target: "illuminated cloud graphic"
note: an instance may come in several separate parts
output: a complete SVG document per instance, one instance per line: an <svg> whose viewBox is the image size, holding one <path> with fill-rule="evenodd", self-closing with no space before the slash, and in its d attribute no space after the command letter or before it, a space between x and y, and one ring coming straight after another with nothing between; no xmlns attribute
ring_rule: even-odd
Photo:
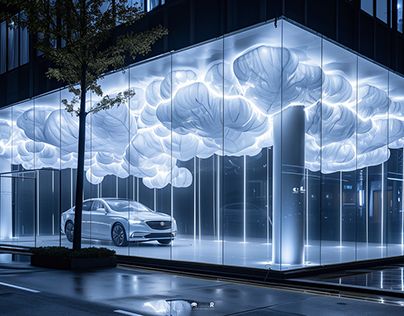
<svg viewBox="0 0 404 316"><path fill-rule="evenodd" d="M171 183L175 187L189 187L193 181L191 172L177 163L195 158L207 158L213 155L228 156L256 155L264 148L273 146L273 119L285 108L298 105L305 106L306 116L306 168L325 173L340 171L349 171L368 166L377 165L389 159L389 148L404 148L404 101L391 99L385 91L375 86L360 82L358 87L345 76L343 72L324 70L294 50L266 45L260 45L239 53L232 62L224 64L222 60L210 61L208 66L202 70L180 67L162 76L149 76L131 83L137 93L129 103L88 116L85 169L88 181L94 184L100 183L106 175L115 175L122 178L132 175L143 179L143 183L150 188L162 188ZM27 106L15 112L12 118L0 117L0 156L11 160L13 164L21 164L25 169L44 168L75 168L76 162L78 119L52 104L33 107ZM105 90L111 94L119 92L122 88L116 87Z"/></svg>

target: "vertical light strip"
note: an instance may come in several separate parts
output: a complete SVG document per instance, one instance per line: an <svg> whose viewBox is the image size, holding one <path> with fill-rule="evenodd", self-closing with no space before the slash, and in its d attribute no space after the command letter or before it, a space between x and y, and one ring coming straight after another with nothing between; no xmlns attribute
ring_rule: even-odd
<svg viewBox="0 0 404 316"><path fill-rule="evenodd" d="M52 193L54 193L55 189L54 173L54 172L52 169L51 173L51 177L52 181L51 180L52 186L51 184L52 188Z"/></svg>
<svg viewBox="0 0 404 316"><path fill-rule="evenodd" d="M70 169L70 194L71 192L70 197L70 207L74 206L73 205L73 169Z"/></svg>
<svg viewBox="0 0 404 316"><path fill-rule="evenodd" d="M39 214L40 207L39 206L39 194L40 186L39 175L39 171L36 171L36 180L35 178L36 184L36 193L35 191L36 197L36 208L37 226L36 235L39 236L40 223Z"/></svg>
<svg viewBox="0 0 404 316"><path fill-rule="evenodd" d="M200 177L201 179L201 165L200 158L198 158L198 239L201 240L201 197L200 193L201 194L200 190L201 184Z"/></svg>
<svg viewBox="0 0 404 316"><path fill-rule="evenodd" d="M216 182L215 177L217 176L217 172L215 163L215 159L216 155L213 155L212 158L212 201L212 215L213 235L215 235L216 231L216 213L217 215L216 206L216 193L217 193L215 188L216 184Z"/></svg>
<svg viewBox="0 0 404 316"><path fill-rule="evenodd" d="M389 198L388 200L387 190L385 193L385 189L388 190L388 171L389 171L387 162L390 156L389 153L389 131L390 133L389 125L390 104L391 104L389 101L387 111L387 115L386 148L386 161L387 173L385 176L384 163L383 166L383 183L386 181L385 185L383 184L383 202L384 200L384 196L386 193L386 200L383 204L383 230L384 230L384 213L387 212L386 214L387 220L389 217L388 210ZM386 247L386 251L385 256L388 256L389 248L388 246L389 242L389 237L388 233L389 225L388 221L386 221L386 241L385 239ZM390 101L390 73L388 70L387 75L387 96ZM385 207L385 202L387 205L387 210L384 209ZM383 242L384 240L384 232L383 233Z"/></svg>
<svg viewBox="0 0 404 316"><path fill-rule="evenodd" d="M381 174L382 172L381 191L381 230L381 246L383 249L384 241L384 211L385 213L384 206L384 175L385 177L384 163L382 163L381 167L382 167Z"/></svg>
<svg viewBox="0 0 404 316"><path fill-rule="evenodd" d="M266 200L267 204L266 211L267 212L266 217L266 236L267 244L269 244L269 225L271 224L270 220L269 209L270 205L269 200L269 182L270 184L269 175L270 170L269 159L270 150L271 149L267 148L267 174L266 181L267 185Z"/></svg>
<svg viewBox="0 0 404 316"><path fill-rule="evenodd" d="M194 241L196 238L196 206L197 208L196 199L196 179L197 175L196 170L196 157L194 157L193 170L194 179L193 184L193 204L194 208L193 213L193 229Z"/></svg>
<svg viewBox="0 0 404 316"><path fill-rule="evenodd" d="M400 268L401 272L401 291L404 291L404 268L402 267Z"/></svg>
<svg viewBox="0 0 404 316"><path fill-rule="evenodd" d="M136 184L135 177L132 177L132 199L135 200L136 200Z"/></svg>
<svg viewBox="0 0 404 316"><path fill-rule="evenodd" d="M171 202L170 200L170 205L171 211L170 209L171 216L173 219L173 214L174 216L173 211L173 192L174 188L172 184L171 185L170 198Z"/></svg>
<svg viewBox="0 0 404 316"><path fill-rule="evenodd" d="M380 273L380 288L383 289L384 287L384 277L383 270L381 270Z"/></svg>
<svg viewBox="0 0 404 316"><path fill-rule="evenodd" d="M340 172L340 180L339 178L340 184L340 195L339 220L339 244L341 248L342 246L342 218L343 204L343 200L342 196L343 192L342 187L342 172Z"/></svg>
<svg viewBox="0 0 404 316"><path fill-rule="evenodd" d="M404 238L404 147L402 150L403 155L402 164L402 176L403 178L401 192L401 254L403 254Z"/></svg>
<svg viewBox="0 0 404 316"><path fill-rule="evenodd" d="M368 175L369 171L367 166L366 168L366 185L365 189L366 195L365 194L366 198L365 204L366 206L365 210L366 214L365 213L366 219L366 243L368 247L369 239L369 177Z"/></svg>
<svg viewBox="0 0 404 316"><path fill-rule="evenodd" d="M173 70L172 72L173 66L173 54L171 51L170 56L170 116L171 120L170 135L170 184L171 182L170 189L171 187L170 194L170 209L171 221L174 217L174 206L173 208L174 203L173 196L174 198L173 173L173 131L172 127L173 109ZM169 248L170 252L170 257L168 258L172 259L173 258L173 254L172 243ZM171 228L171 233L172 231L172 226Z"/></svg>
<svg viewBox="0 0 404 316"><path fill-rule="evenodd" d="M136 201L140 201L139 192L139 178L136 178Z"/></svg>
<svg viewBox="0 0 404 316"><path fill-rule="evenodd" d="M54 172L52 169L51 173L52 185L52 193L53 201L55 201L55 195L54 197L55 185ZM52 234L53 236L55 232L54 225L54 214L52 211Z"/></svg>
<svg viewBox="0 0 404 316"><path fill-rule="evenodd" d="M118 178L119 177L115 176L116 182L115 180L116 189L115 187L115 192L116 198L118 198L119 192L119 183Z"/></svg>
<svg viewBox="0 0 404 316"><path fill-rule="evenodd" d="M306 201L306 239L306 246L310 245L309 244L309 198L308 181L308 169L306 169L305 189Z"/></svg>
<svg viewBox="0 0 404 316"><path fill-rule="evenodd" d="M157 206L156 208L157 204L156 206L157 202L157 195L156 188L154 188L153 191L153 210L156 211L157 211Z"/></svg>
<svg viewBox="0 0 404 316"><path fill-rule="evenodd" d="M243 159L243 241L246 242L246 157L244 154Z"/></svg>
<svg viewBox="0 0 404 316"><path fill-rule="evenodd" d="M216 181L216 196L217 204L216 208L217 212L217 240L220 241L220 219L221 221L220 214L220 156L217 156L217 166L216 170L217 176Z"/></svg>

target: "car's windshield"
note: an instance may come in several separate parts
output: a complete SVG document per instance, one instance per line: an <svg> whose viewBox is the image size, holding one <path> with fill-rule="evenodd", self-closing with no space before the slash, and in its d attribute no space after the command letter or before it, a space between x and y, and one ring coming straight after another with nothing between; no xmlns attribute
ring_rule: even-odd
<svg viewBox="0 0 404 316"><path fill-rule="evenodd" d="M134 201L122 200L106 200L106 201L111 208L115 211L120 212L153 212L152 210L140 203Z"/></svg>

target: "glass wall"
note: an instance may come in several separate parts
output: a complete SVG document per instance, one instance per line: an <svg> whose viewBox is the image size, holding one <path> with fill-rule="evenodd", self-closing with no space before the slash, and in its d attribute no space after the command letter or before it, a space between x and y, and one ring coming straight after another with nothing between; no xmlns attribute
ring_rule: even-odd
<svg viewBox="0 0 404 316"><path fill-rule="evenodd" d="M369 14L373 16L373 7L374 1L372 0L361 0L361 9Z"/></svg>
<svg viewBox="0 0 404 316"><path fill-rule="evenodd" d="M397 30L402 33L403 31L403 17L404 19L403 10L403 0L397 0Z"/></svg>
<svg viewBox="0 0 404 316"><path fill-rule="evenodd" d="M276 23L268 23L128 67L125 71L106 75L100 82L104 93L111 96L130 88L136 93L128 102L108 110L88 114L86 125L85 182L82 229L84 246L107 246L124 255L249 267L287 269L401 255L404 243L403 181L404 115L404 78L283 19ZM0 243L26 246L63 245L71 247L76 181L78 119L65 111L60 100L72 98L67 90L63 89L0 110ZM87 94L87 110L91 109L100 99L97 95Z"/></svg>

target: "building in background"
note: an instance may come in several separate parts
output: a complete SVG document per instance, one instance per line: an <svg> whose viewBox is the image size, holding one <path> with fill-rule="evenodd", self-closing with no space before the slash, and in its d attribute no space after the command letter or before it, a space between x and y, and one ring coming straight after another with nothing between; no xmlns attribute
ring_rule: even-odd
<svg viewBox="0 0 404 316"><path fill-rule="evenodd" d="M157 227L153 220L136 217L130 201L135 200L151 211L165 213L176 219L175 238L169 247L150 241L117 247L110 241L116 221L100 223L109 204L89 203L83 214L87 245L106 245L125 255L280 270L402 255L404 251L403 171L404 167L404 60L403 12L401 0L356 1L284 0L226 1L168 0L141 2L148 12L140 28L163 23L171 34L156 47L152 55L120 72L107 74L101 83L105 93L114 94L131 87L137 92L128 104L88 116L85 198L117 198L127 202L127 222L122 224L128 239L143 232L138 229L141 220L150 227ZM67 222L61 213L73 207L77 142L77 119L64 111L61 100L69 97L68 90L45 78L46 64L30 44L36 39L23 29L9 28L3 21L0 25L1 36L0 115L0 243L24 246L70 245L65 234ZM96 96L90 96L90 102L97 102Z"/></svg>

